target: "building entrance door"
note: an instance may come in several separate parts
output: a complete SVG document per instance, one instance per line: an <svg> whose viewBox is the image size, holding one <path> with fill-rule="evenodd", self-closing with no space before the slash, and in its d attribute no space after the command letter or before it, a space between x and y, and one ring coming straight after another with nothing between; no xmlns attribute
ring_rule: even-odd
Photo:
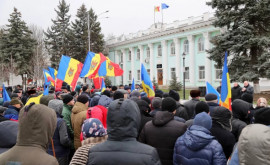
<svg viewBox="0 0 270 165"><path fill-rule="evenodd" d="M158 69L157 72L158 85L163 85L163 70L162 69Z"/></svg>

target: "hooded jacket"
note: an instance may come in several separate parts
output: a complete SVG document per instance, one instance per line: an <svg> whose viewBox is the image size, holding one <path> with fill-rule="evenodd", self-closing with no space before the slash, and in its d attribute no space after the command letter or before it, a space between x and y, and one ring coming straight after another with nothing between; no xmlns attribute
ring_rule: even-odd
<svg viewBox="0 0 270 165"><path fill-rule="evenodd" d="M63 107L62 115L64 120L66 121L64 122L66 122L69 134L72 140L74 139L74 134L71 122L71 115L72 111L71 113L73 107L70 105L64 104Z"/></svg>
<svg viewBox="0 0 270 165"><path fill-rule="evenodd" d="M19 117L19 128L16 145L6 152L0 155L0 165L5 165L11 162L17 162L18 164L33 165L58 165L57 160L52 156L46 153L46 149L52 137L56 127L56 116L55 111L51 109L44 105L34 105L29 108L28 106L24 107L20 112Z"/></svg>
<svg viewBox="0 0 270 165"><path fill-rule="evenodd" d="M90 149L89 154L88 161L88 165L111 164L116 164L139 165L161 165L156 149L152 147L138 142L137 143L136 138L138 134L138 130L140 125L140 114L139 109L136 103L130 100L126 100L120 99L112 102L109 106L108 114L107 123L108 140L103 143L96 145Z"/></svg>
<svg viewBox="0 0 270 165"><path fill-rule="evenodd" d="M6 151L12 147L16 144L17 135L18 131L18 122L12 121L2 121L4 122L0 122L0 154Z"/></svg>
<svg viewBox="0 0 270 165"><path fill-rule="evenodd" d="M183 123L174 120L174 114L170 112L166 111L158 111L154 117L152 121L147 122L141 132L139 137L139 141L146 144L150 145L156 148L158 152L160 158L163 165L169 164L173 164L173 151L176 139L180 136L183 135L187 128L187 126Z"/></svg>
<svg viewBox="0 0 270 165"><path fill-rule="evenodd" d="M81 145L80 139L81 129L83 123L86 118L86 115L88 107L84 104L80 102L76 102L72 110L71 119L71 121L74 133L74 145L75 149L78 149Z"/></svg>
<svg viewBox="0 0 270 165"><path fill-rule="evenodd" d="M196 125L192 125L186 132L184 135L178 138L175 144L174 153L173 157L174 165L200 165L198 164L205 165L226 165L226 159L221 146L214 138L211 134L209 130L201 126Z"/></svg>

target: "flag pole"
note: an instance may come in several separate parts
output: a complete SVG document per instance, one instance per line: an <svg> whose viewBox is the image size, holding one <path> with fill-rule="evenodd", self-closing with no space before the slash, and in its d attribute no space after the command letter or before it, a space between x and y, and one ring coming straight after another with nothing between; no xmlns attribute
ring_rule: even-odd
<svg viewBox="0 0 270 165"><path fill-rule="evenodd" d="M161 7L162 20L162 28L163 26L163 8Z"/></svg>
<svg viewBox="0 0 270 165"><path fill-rule="evenodd" d="M154 7L154 25L156 29L155 17L155 5Z"/></svg>

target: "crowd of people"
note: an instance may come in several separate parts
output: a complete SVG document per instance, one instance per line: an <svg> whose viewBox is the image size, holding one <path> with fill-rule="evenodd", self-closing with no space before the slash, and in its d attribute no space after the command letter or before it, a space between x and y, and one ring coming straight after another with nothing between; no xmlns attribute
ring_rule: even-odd
<svg viewBox="0 0 270 165"><path fill-rule="evenodd" d="M200 90L190 90L191 99L182 104L180 102L180 96L177 91L171 90L167 93L155 88L155 97L150 97L137 85L132 92L130 86L109 86L102 92L98 89L91 88L86 85L77 85L74 91L70 91L69 86L64 84L61 89L51 87L48 95L40 97L40 104L31 103L24 106L28 100L41 94L42 92L33 87L24 92L19 84L15 89L6 88L12 100L4 102L0 97L0 165L38 165L69 165L96 165L100 164L155 165L196 165L200 164L211 165L270 164L270 159L268 153L270 153L270 139L270 109L265 98L259 98L255 108L253 104L253 89L246 81L243 88L239 87L238 83L234 83L232 91L232 111L218 105L217 95L210 93L200 99Z"/></svg>

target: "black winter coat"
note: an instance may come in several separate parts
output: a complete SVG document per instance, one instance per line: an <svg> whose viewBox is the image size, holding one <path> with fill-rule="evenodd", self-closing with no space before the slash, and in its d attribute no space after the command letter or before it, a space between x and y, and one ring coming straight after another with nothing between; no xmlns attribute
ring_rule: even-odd
<svg viewBox="0 0 270 165"><path fill-rule="evenodd" d="M198 99L192 99L184 103L184 106L186 110L188 115L188 119L186 120L192 119L195 115L195 108L196 104L201 100Z"/></svg>
<svg viewBox="0 0 270 165"><path fill-rule="evenodd" d="M207 102L208 107L209 105L209 111L211 115L211 111L212 112L214 108L219 106L219 104L212 102Z"/></svg>
<svg viewBox="0 0 270 165"><path fill-rule="evenodd" d="M108 111L107 120L107 124L108 140L102 143L96 145L89 150L88 165L122 165L161 165L156 149L148 145L143 144L137 141L136 140L141 119L139 109L137 105L134 101L130 100L125 100L124 102L120 103L122 101L116 100L110 104Z"/></svg>
<svg viewBox="0 0 270 165"><path fill-rule="evenodd" d="M233 150L233 148L235 144L235 138L233 134L227 130L223 128L220 124L214 121L213 121L211 130L210 131L213 137L214 136L215 136L217 140L221 145L223 149L223 151L227 159L229 158Z"/></svg>
<svg viewBox="0 0 270 165"><path fill-rule="evenodd" d="M189 118L186 110L184 106L185 105L183 105L178 102L177 103L177 107L176 111L175 116L182 118L185 120L188 120Z"/></svg>
<svg viewBox="0 0 270 165"><path fill-rule="evenodd" d="M236 99L240 99L241 97L241 93L242 87L241 87L238 85L237 87L233 87L231 88L232 100L233 101Z"/></svg>
<svg viewBox="0 0 270 165"><path fill-rule="evenodd" d="M166 111L158 111L152 121L149 121L149 122L145 124L144 128L143 128L139 137L139 141L152 146L156 148L158 152L160 158L163 165L172 165L173 163L173 152L175 143L178 137L184 134L187 128L187 126L183 123L174 120L174 114L170 112Z"/></svg>

